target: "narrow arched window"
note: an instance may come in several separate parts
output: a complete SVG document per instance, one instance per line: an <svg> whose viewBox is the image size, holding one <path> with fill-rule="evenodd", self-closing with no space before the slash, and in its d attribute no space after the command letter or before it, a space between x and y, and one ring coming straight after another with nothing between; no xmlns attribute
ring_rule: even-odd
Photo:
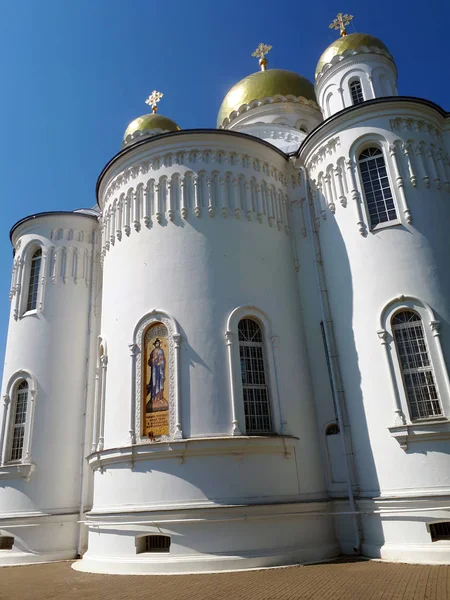
<svg viewBox="0 0 450 600"><path fill-rule="evenodd" d="M10 461L16 461L21 460L24 446L26 420L28 397L28 384L26 381L22 381L17 388L14 401L14 419L12 423L11 448L10 453Z"/></svg>
<svg viewBox="0 0 450 600"><path fill-rule="evenodd" d="M356 105L361 103L364 102L364 98L361 84L359 80L354 80L350 85L350 89L352 100L353 105Z"/></svg>
<svg viewBox="0 0 450 600"><path fill-rule="evenodd" d="M380 223L394 220L397 218L394 202L388 179L385 161L381 150L375 147L371 147L363 151L359 156L359 164L369 217L371 228Z"/></svg>
<svg viewBox="0 0 450 600"><path fill-rule="evenodd" d="M26 309L27 311L36 309L39 283L39 278L41 263L42 255L42 251L39 247L34 253L31 260L31 264L28 289L27 304Z"/></svg>
<svg viewBox="0 0 450 600"><path fill-rule="evenodd" d="M246 429L247 435L257 435L272 432L272 422L270 404L268 383L265 364L263 332L259 324L251 318L244 318L239 322L238 327L241 371Z"/></svg>
<svg viewBox="0 0 450 600"><path fill-rule="evenodd" d="M417 313L406 309L396 314L392 319L392 330L403 379L405 391L410 411L411 419L429 418L443 415L432 366L425 339L421 318Z"/></svg>

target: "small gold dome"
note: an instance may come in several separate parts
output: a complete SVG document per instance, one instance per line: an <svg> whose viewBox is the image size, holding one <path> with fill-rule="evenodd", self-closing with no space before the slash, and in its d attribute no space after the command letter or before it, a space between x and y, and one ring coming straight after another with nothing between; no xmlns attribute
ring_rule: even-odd
<svg viewBox="0 0 450 600"><path fill-rule="evenodd" d="M313 84L309 80L294 72L286 70L276 69L270 69L263 71L259 71L246 77L233 86L224 99L219 110L217 124L219 128L222 125L224 120L233 112L243 105L248 104L252 101L279 95L284 96L292 95L297 98L302 97L309 101L316 102Z"/></svg>
<svg viewBox="0 0 450 600"><path fill-rule="evenodd" d="M180 127L172 120L164 116L157 113L150 113L137 118L129 124L124 134L123 143L125 144L128 136L138 132L143 132L151 130L158 130L174 132L180 130Z"/></svg>
<svg viewBox="0 0 450 600"><path fill-rule="evenodd" d="M348 50L357 51L362 48L376 48L393 61L393 58L385 44L377 38L369 35L358 33L354 33L346 35L335 40L322 54L317 65L315 76L316 78L321 73L324 66L332 61L335 56L341 55Z"/></svg>

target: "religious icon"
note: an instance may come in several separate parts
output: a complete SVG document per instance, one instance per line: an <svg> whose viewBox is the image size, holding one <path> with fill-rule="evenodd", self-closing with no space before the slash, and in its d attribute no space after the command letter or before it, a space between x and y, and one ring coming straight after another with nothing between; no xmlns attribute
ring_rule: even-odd
<svg viewBox="0 0 450 600"><path fill-rule="evenodd" d="M161 323L156 323L147 330L144 336L143 389L143 402L145 409L145 420L143 430L143 435L148 436L150 440L169 433L168 371L169 367L168 334L166 327Z"/></svg>
<svg viewBox="0 0 450 600"><path fill-rule="evenodd" d="M150 368L150 380L147 386L147 396L150 396L149 401L148 399L146 412L152 412L167 409L168 404L164 397L165 370L166 362L165 352L161 346L161 341L158 337L153 343L154 348L151 352L150 357L148 360L148 365Z"/></svg>

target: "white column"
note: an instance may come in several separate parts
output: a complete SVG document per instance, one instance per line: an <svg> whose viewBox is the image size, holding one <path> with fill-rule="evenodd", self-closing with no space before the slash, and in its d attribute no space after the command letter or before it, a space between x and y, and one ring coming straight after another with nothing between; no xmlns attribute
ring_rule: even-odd
<svg viewBox="0 0 450 600"><path fill-rule="evenodd" d="M388 367L390 384L394 400L394 412L395 418L394 425L404 425L406 422L402 408L398 390L396 383L395 372L393 365L390 345L387 340L387 331L383 329L376 332L381 342L382 346L384 346Z"/></svg>
<svg viewBox="0 0 450 600"><path fill-rule="evenodd" d="M366 228L363 219L361 205L361 197L357 185L355 171L355 163L351 159L346 161L345 162L347 171L349 175L351 184L351 188L350 193L356 209L358 230L361 235L365 236L366 232Z"/></svg>
<svg viewBox="0 0 450 600"><path fill-rule="evenodd" d="M241 202L239 185L239 181L238 178L233 178L232 183L233 187L234 201L234 213L236 218L239 219L240 217L242 207Z"/></svg>
<svg viewBox="0 0 450 600"><path fill-rule="evenodd" d="M24 289L23 281L24 261L22 256L19 261L17 281L16 287L15 298L15 304L14 311L13 315L15 320L17 320L19 315L20 304L21 296L21 290Z"/></svg>
<svg viewBox="0 0 450 600"><path fill-rule="evenodd" d="M228 353L229 373L232 416L232 435L235 436L242 435L239 426L237 416L237 410L236 375L234 365L234 352L233 347L236 335L230 331L226 331L225 334Z"/></svg>
<svg viewBox="0 0 450 600"><path fill-rule="evenodd" d="M155 182L154 188L155 210L155 216L157 223L161 223L162 219L162 204L163 184Z"/></svg>
<svg viewBox="0 0 450 600"><path fill-rule="evenodd" d="M245 180L244 184L245 202L247 219L251 222L253 215L253 211L252 200L251 195L250 184L248 180Z"/></svg>
<svg viewBox="0 0 450 600"><path fill-rule="evenodd" d="M100 433L98 441L98 445L97 450L99 451L103 450L104 446L104 437L105 415L106 384L106 379L108 358L104 355L100 356L101 372L101 383L100 406L100 428L99 426Z"/></svg>
<svg viewBox="0 0 450 600"><path fill-rule="evenodd" d="M347 200L345 196L343 185L341 169L340 169L339 165L335 165L334 170L335 180L337 180L339 193L338 192L339 199L341 206L345 208L347 205Z"/></svg>
<svg viewBox="0 0 450 600"><path fill-rule="evenodd" d="M38 309L40 313L42 313L44 305L45 292L47 280L48 279L47 274L48 265L47 267L48 255L48 249L43 249L42 255L42 259L40 271L40 285L39 294Z"/></svg>
<svg viewBox="0 0 450 600"><path fill-rule="evenodd" d="M197 218L199 218L201 214L200 200L199 179L198 175L194 175L193 181L194 199L194 213Z"/></svg>
<svg viewBox="0 0 450 600"><path fill-rule="evenodd" d="M176 397L175 404L175 424L174 439L182 439L183 437L181 418L181 385L180 354L180 350L181 334L173 334L174 347L175 377L175 393Z"/></svg>
<svg viewBox="0 0 450 600"><path fill-rule="evenodd" d="M418 143L415 149L415 154L417 158L417 163L419 171L424 183L425 187L428 188L430 187L430 181L428 176L426 172L426 168L422 151L422 143Z"/></svg>
<svg viewBox="0 0 450 600"><path fill-rule="evenodd" d="M396 154L395 145L389 145L389 152L392 159L397 187L399 191L403 207L403 212L407 223L412 223L412 218L411 213L408 206L404 189L404 184L403 179L400 173L398 159Z"/></svg>
<svg viewBox="0 0 450 600"><path fill-rule="evenodd" d="M188 182L187 182L185 177L182 177L180 183L180 197L181 211L181 215L183 219L187 219L188 213L188 209L187 204L188 206L187 195L187 186Z"/></svg>
<svg viewBox="0 0 450 600"><path fill-rule="evenodd" d="M327 173L324 179L325 184L327 192L326 195L328 208L332 214L335 214L336 208L334 201L330 174Z"/></svg>
<svg viewBox="0 0 450 600"><path fill-rule="evenodd" d="M212 184L211 177L207 175L206 180L207 195L208 205L208 213L210 217L214 217L215 213L213 204L212 189Z"/></svg>
<svg viewBox="0 0 450 600"><path fill-rule="evenodd" d="M138 347L135 343L129 344L130 354L132 363L131 364L131 391L130 414L130 419L129 432L131 446L132 445L136 444L136 433L135 429L136 427L135 423L136 417L136 354ZM139 437L141 434L139 431Z"/></svg>
<svg viewBox="0 0 450 600"><path fill-rule="evenodd" d="M428 161L436 187L436 189L440 190L440 180L436 165L434 156L433 149L430 145L427 149L427 153Z"/></svg>
<svg viewBox="0 0 450 600"><path fill-rule="evenodd" d="M167 181L167 185L168 207L167 215L169 220L173 221L175 213L175 182L171 179Z"/></svg>
<svg viewBox="0 0 450 600"><path fill-rule="evenodd" d="M25 441L23 457L21 462L26 463L30 463L32 458L31 446L32 442L33 426L34 417L36 400L37 391L31 388L28 395L29 403L29 407L27 407L27 414L26 418L27 424L26 440Z"/></svg>
<svg viewBox="0 0 450 600"><path fill-rule="evenodd" d="M135 190L134 190L132 194L133 196L133 224L135 231L139 232L140 228L140 190L139 188Z"/></svg>
<svg viewBox="0 0 450 600"><path fill-rule="evenodd" d="M145 227L148 227L150 223L149 201L148 187L149 186L145 186L142 190L143 208L143 219Z"/></svg>
<svg viewBox="0 0 450 600"><path fill-rule="evenodd" d="M261 185L259 183L255 183L256 203L257 213L257 217L258 221L262 224L263 223L264 215L264 211L262 199Z"/></svg>
<svg viewBox="0 0 450 600"><path fill-rule="evenodd" d="M99 382L100 378L100 370L98 367L95 369L94 392L94 404L93 425L92 436L91 451L94 452L96 451L98 443L98 428L99 424L98 422L99 416L100 390Z"/></svg>
<svg viewBox="0 0 450 600"><path fill-rule="evenodd" d="M122 239L123 213L124 207L123 200L124 199L122 199L118 201L118 212L116 222L116 236L119 241Z"/></svg>
<svg viewBox="0 0 450 600"><path fill-rule="evenodd" d="M129 194L128 193L125 197L124 202L124 231L127 236L129 236L131 231L130 222L130 214L131 210L130 207L131 199Z"/></svg>
<svg viewBox="0 0 450 600"><path fill-rule="evenodd" d="M10 396L7 394L3 396L3 413L1 430L1 434L0 457L0 465L4 465L6 461L7 439L7 430L6 426L8 421L8 416L10 409Z"/></svg>
<svg viewBox="0 0 450 600"><path fill-rule="evenodd" d="M410 180L413 187L417 187L417 179L413 169L411 158L411 150L412 148L410 143L403 143L402 148L403 146L403 151L406 158L408 171Z"/></svg>
<svg viewBox="0 0 450 600"><path fill-rule="evenodd" d="M450 401L450 381L447 367L441 343L440 336L440 321L434 320L430 322L431 331L435 339L436 349L439 359L440 367L444 381L445 381L447 396Z"/></svg>

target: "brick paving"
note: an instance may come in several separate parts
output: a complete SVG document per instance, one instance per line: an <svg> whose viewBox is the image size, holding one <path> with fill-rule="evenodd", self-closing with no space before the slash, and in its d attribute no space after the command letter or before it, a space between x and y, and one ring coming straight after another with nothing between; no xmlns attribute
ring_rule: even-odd
<svg viewBox="0 0 450 600"><path fill-rule="evenodd" d="M221 574L162 576L135 576L101 575L81 573L71 569L71 562L0 568L0 600L137 600L155 598L159 600L375 600L448 600L450 596L450 566L411 565L370 561L340 561L324 564Z"/></svg>

